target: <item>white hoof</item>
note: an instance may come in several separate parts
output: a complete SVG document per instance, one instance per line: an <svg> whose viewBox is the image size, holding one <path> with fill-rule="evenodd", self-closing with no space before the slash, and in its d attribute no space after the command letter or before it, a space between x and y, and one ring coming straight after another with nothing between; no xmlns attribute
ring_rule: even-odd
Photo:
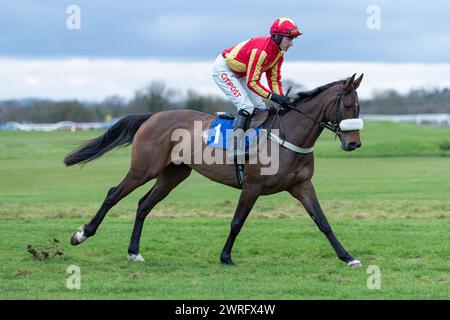
<svg viewBox="0 0 450 320"><path fill-rule="evenodd" d="M358 260L354 259L355 260L350 261L347 263L348 267L362 267L362 263Z"/></svg>
<svg viewBox="0 0 450 320"><path fill-rule="evenodd" d="M130 261L141 262L145 262L144 258L140 255L142 254L129 254L128 256L128 260Z"/></svg>
<svg viewBox="0 0 450 320"><path fill-rule="evenodd" d="M71 244L73 245L77 245L81 243L87 239L87 235L86 237L84 231L84 226L82 226L72 235L71 240Z"/></svg>

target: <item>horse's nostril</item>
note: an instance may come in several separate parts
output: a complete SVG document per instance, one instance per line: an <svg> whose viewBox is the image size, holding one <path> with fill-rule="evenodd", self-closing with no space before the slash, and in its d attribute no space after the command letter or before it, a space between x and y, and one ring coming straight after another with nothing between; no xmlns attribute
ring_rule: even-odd
<svg viewBox="0 0 450 320"><path fill-rule="evenodd" d="M360 147L361 145L361 143L357 142L351 142L348 144L348 148L353 150Z"/></svg>

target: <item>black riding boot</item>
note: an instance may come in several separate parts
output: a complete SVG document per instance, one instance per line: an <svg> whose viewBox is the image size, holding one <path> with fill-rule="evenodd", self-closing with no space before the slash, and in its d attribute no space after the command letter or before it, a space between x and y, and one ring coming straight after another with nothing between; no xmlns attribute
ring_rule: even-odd
<svg viewBox="0 0 450 320"><path fill-rule="evenodd" d="M245 142L240 139L238 141L238 137L234 137L234 160L236 167L236 174L239 184L242 186L244 175L244 163L237 163L238 153L238 144L242 149L242 144L244 144L243 149L244 147L244 158L245 156ZM233 130L241 129L245 132L248 128L250 121L252 115L248 111L241 109L238 114L235 118L233 126Z"/></svg>

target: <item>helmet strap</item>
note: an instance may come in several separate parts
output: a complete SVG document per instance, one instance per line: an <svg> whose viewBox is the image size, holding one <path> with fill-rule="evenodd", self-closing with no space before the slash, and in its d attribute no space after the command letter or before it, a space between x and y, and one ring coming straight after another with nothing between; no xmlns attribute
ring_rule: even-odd
<svg viewBox="0 0 450 320"><path fill-rule="evenodd" d="M280 45L282 41L283 36L279 35L272 35L272 39L275 41L278 46L280 46Z"/></svg>

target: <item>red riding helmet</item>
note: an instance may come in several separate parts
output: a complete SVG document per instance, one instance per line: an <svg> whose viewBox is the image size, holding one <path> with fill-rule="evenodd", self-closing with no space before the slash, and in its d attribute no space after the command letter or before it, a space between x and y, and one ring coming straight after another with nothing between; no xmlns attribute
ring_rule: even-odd
<svg viewBox="0 0 450 320"><path fill-rule="evenodd" d="M302 34L299 30L297 26L291 19L284 17L276 20L272 25L270 29L270 34L273 36L279 36L296 37L301 35Z"/></svg>

